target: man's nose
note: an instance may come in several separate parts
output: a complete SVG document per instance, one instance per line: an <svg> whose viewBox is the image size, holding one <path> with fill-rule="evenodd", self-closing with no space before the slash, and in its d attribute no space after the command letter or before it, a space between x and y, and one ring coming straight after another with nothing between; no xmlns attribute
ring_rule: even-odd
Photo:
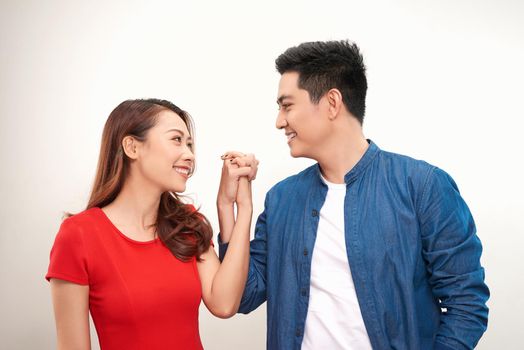
<svg viewBox="0 0 524 350"><path fill-rule="evenodd" d="M276 128L279 129L285 128L287 125L287 121L285 118L283 111L280 110L278 113L276 121Z"/></svg>

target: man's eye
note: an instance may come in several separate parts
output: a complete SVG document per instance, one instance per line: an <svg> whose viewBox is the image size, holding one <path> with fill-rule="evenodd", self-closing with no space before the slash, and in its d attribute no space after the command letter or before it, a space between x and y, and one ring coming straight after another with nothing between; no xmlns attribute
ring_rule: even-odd
<svg viewBox="0 0 524 350"><path fill-rule="evenodd" d="M278 110L286 110L292 105L290 104L282 104L278 105Z"/></svg>

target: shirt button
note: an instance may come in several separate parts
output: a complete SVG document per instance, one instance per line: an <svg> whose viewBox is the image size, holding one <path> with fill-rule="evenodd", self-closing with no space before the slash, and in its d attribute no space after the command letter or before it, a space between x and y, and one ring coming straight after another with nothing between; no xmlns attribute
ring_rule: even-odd
<svg viewBox="0 0 524 350"><path fill-rule="evenodd" d="M312 216L314 217L318 217L318 211L315 209L313 209L312 212Z"/></svg>
<svg viewBox="0 0 524 350"><path fill-rule="evenodd" d="M296 336L298 337L302 336L300 335L302 334L300 329L296 329Z"/></svg>
<svg viewBox="0 0 524 350"><path fill-rule="evenodd" d="M308 251L306 247L303 252L303 255L306 256L308 255Z"/></svg>
<svg viewBox="0 0 524 350"><path fill-rule="evenodd" d="M306 296L307 294L307 292L305 288L302 288L301 293L302 296Z"/></svg>

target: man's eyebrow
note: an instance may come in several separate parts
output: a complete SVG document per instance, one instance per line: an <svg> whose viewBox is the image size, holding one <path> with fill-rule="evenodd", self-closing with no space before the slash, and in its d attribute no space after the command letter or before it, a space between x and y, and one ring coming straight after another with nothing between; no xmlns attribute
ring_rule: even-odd
<svg viewBox="0 0 524 350"><path fill-rule="evenodd" d="M179 133L184 136L185 136L185 133L181 130L179 129L173 128L168 130L167 129L166 133L173 131L175 131ZM188 135L187 140L192 140L192 138L193 137L189 136Z"/></svg>
<svg viewBox="0 0 524 350"><path fill-rule="evenodd" d="M277 100L277 104L280 105L281 105L284 99L288 99L292 97L289 95L281 95Z"/></svg>

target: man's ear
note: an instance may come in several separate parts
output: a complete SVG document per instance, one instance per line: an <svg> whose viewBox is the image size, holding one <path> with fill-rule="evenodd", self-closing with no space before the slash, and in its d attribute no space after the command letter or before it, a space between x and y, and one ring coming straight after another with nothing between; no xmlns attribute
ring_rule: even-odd
<svg viewBox="0 0 524 350"><path fill-rule="evenodd" d="M129 158L134 160L138 158L138 152L137 147L139 146L139 142L134 137L130 136L126 136L122 141L122 147L124 152Z"/></svg>
<svg viewBox="0 0 524 350"><path fill-rule="evenodd" d="M326 98L329 106L329 119L331 120L335 120L338 116L343 106L343 103L342 96L339 90L335 88L329 90L326 94Z"/></svg>

